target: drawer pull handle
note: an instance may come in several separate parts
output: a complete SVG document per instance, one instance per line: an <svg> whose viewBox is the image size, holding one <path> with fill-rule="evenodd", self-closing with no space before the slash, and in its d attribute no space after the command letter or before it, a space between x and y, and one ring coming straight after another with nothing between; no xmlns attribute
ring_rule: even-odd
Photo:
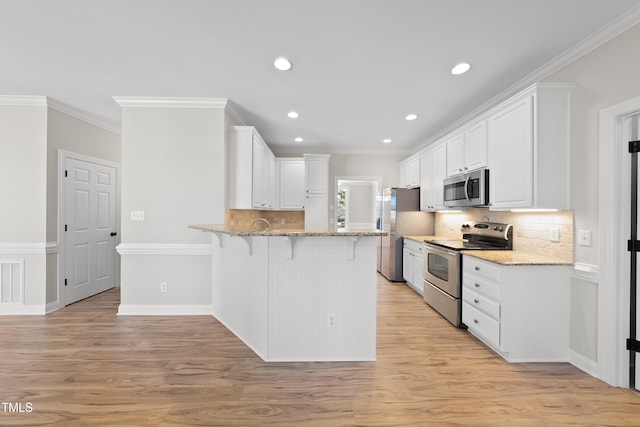
<svg viewBox="0 0 640 427"><path fill-rule="evenodd" d="M479 283L475 283L474 285L477 289L478 287L479 289L480 285Z"/></svg>
<svg viewBox="0 0 640 427"><path fill-rule="evenodd" d="M478 299L474 299L474 303L477 304L479 304L480 301Z"/></svg>
<svg viewBox="0 0 640 427"><path fill-rule="evenodd" d="M480 269L480 267L476 266L475 269L477 271L481 270Z"/></svg>
<svg viewBox="0 0 640 427"><path fill-rule="evenodd" d="M476 319L474 319L474 323L477 324L479 324L479 321Z"/></svg>

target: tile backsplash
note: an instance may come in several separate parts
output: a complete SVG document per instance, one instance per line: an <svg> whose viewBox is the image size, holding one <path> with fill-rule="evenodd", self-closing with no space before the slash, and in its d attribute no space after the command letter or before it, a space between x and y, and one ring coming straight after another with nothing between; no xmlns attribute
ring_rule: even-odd
<svg viewBox="0 0 640 427"><path fill-rule="evenodd" d="M263 218L270 222L272 230L293 230L304 229L304 211L282 211L266 210L262 211L258 210L233 210L227 209L225 212L225 226L239 230L245 230L250 228L253 221L258 218Z"/></svg>
<svg viewBox="0 0 640 427"><path fill-rule="evenodd" d="M490 222L511 223L514 228L514 237L513 248L518 251L544 255L568 261L573 262L574 233L573 216L573 211L541 212L521 212L493 211L478 208L456 213L439 212L435 214L435 234L439 236L457 238L461 237L460 225L466 221L480 222L485 221ZM559 241L551 241L551 231L556 227L559 231Z"/></svg>

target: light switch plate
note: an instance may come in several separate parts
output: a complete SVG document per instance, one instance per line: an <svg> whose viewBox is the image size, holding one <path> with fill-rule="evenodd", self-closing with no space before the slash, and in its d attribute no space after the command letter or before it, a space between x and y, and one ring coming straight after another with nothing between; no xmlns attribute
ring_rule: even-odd
<svg viewBox="0 0 640 427"><path fill-rule="evenodd" d="M578 243L580 246L584 246L588 247L592 246L592 234L590 230L579 230L578 233Z"/></svg>
<svg viewBox="0 0 640 427"><path fill-rule="evenodd" d="M549 239L554 242L559 242L560 240L560 227L555 226L551 226L549 230Z"/></svg>
<svg viewBox="0 0 640 427"><path fill-rule="evenodd" d="M143 221L144 219L144 211L131 211L130 214L130 219L133 221Z"/></svg>

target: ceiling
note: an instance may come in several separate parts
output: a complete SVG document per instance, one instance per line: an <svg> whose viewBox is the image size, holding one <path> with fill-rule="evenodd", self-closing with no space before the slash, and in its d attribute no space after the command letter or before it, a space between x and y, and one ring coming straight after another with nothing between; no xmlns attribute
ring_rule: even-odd
<svg viewBox="0 0 640 427"><path fill-rule="evenodd" d="M628 12L638 16L639 0L151 0L0 0L0 95L42 95L109 128L120 129L120 109L112 96L228 98L244 124L254 125L275 152L379 153L408 154L467 114L538 76L564 53ZM280 55L293 61L293 68L288 72L276 71L272 62ZM473 69L459 77L450 74L451 67L462 60L470 63ZM300 118L287 118L288 111L298 111ZM418 114L418 120L405 121L408 113ZM303 142L294 143L294 137L303 137ZM386 137L393 140L388 144L381 143Z"/></svg>

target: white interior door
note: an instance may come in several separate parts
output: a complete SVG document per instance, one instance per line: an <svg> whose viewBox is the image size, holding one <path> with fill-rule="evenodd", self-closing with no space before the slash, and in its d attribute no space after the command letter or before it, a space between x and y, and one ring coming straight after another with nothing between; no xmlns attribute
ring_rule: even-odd
<svg viewBox="0 0 640 427"><path fill-rule="evenodd" d="M115 247L116 217L116 186L117 172L114 167L68 157L65 161L65 268L65 304L69 304L115 287Z"/></svg>

